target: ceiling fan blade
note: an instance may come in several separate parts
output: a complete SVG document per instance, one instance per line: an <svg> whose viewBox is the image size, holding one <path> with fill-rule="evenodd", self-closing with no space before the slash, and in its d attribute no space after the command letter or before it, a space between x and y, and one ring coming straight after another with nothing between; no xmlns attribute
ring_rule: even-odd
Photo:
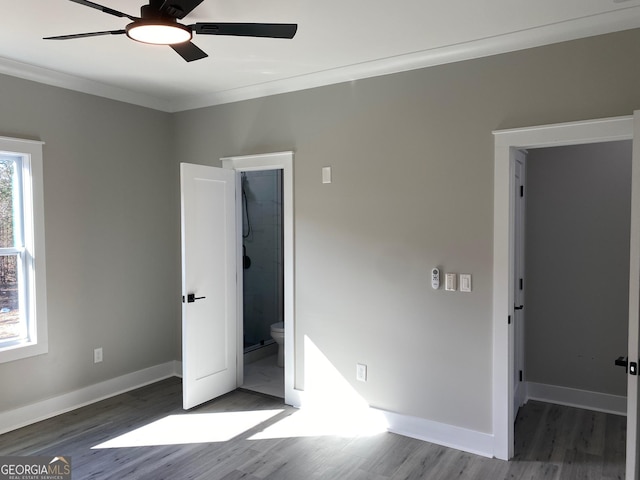
<svg viewBox="0 0 640 480"><path fill-rule="evenodd" d="M241 36L258 37L285 38L290 39L295 36L297 29L297 24L250 23L197 23L190 26L192 30L199 34L212 35L220 35Z"/></svg>
<svg viewBox="0 0 640 480"><path fill-rule="evenodd" d="M201 4L203 0L165 0L160 8L160 11L169 15L175 18L180 19L184 18L200 4Z"/></svg>
<svg viewBox="0 0 640 480"><path fill-rule="evenodd" d="M170 45L171 48L182 57L185 61L190 62L208 57L208 55L197 46L191 42L185 42L183 43Z"/></svg>
<svg viewBox="0 0 640 480"><path fill-rule="evenodd" d="M137 17L131 16L122 12L115 10L87 0L70 0L70 1L99 10L105 13L118 17L123 17L131 19L133 21L140 19Z"/></svg>
<svg viewBox="0 0 640 480"><path fill-rule="evenodd" d="M105 31L74 34L57 36L45 37L42 39L51 40L64 40L82 38L99 36L110 35L116 35L125 34L127 30L114 30L110 31Z"/></svg>

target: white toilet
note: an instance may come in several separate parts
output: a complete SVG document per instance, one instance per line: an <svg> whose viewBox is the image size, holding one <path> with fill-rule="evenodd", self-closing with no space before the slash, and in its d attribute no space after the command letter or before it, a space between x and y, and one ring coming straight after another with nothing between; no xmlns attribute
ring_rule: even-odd
<svg viewBox="0 0 640 480"><path fill-rule="evenodd" d="M279 322L271 325L270 330L271 336L275 341L278 345L277 364L280 367L284 367L284 322Z"/></svg>

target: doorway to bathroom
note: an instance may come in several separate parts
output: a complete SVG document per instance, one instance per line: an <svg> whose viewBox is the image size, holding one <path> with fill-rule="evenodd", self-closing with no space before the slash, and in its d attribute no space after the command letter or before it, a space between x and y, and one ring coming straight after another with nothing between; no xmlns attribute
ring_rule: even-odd
<svg viewBox="0 0 640 480"><path fill-rule="evenodd" d="M251 390L284 398L284 353L282 346L284 339L284 267L282 170L278 169L240 171L242 245L243 295L242 306L244 377L242 387Z"/></svg>
<svg viewBox="0 0 640 480"><path fill-rule="evenodd" d="M236 306L237 346L236 366L236 386L284 398L286 404L296 406L301 405L301 391L295 388L295 362L294 353L295 341L294 296L294 232L293 215L294 207L293 184L293 151L221 158L222 168L234 170L236 182L235 194L236 198L235 205L237 231L236 240L236 274L238 290ZM256 203L260 182L277 186L276 191L277 198L269 201L280 203L279 256L281 263L281 273L278 280L279 298L276 304L280 303L279 318L264 320L260 337L248 329L245 337L244 300L244 276L258 273L260 243L247 241L252 236L256 236L263 227L256 208L252 208L252 203ZM279 333L285 338L282 346L271 342L271 324L283 322L284 332ZM243 180L248 209L249 222L247 222L247 212L243 207ZM277 351L282 351L284 367L277 366ZM253 174L270 173L277 172L275 177L259 175L252 179ZM259 280L264 283L273 283L273 276L268 278ZM250 297L252 287L247 285ZM266 368L262 368L262 362L267 363ZM248 305L246 309L251 310L254 306ZM271 236L271 244L276 244ZM265 381L272 378L278 381ZM272 385L265 389L265 384Z"/></svg>

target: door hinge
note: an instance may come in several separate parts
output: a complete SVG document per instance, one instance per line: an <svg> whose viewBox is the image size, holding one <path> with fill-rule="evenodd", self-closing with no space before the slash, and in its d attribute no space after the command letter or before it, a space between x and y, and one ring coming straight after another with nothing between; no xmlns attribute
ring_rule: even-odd
<svg viewBox="0 0 640 480"><path fill-rule="evenodd" d="M522 382L523 380L523 371L521 370L519 370L519 381Z"/></svg>
<svg viewBox="0 0 640 480"><path fill-rule="evenodd" d="M519 281L519 289L522 290L523 290L523 278L520 278Z"/></svg>
<svg viewBox="0 0 640 480"><path fill-rule="evenodd" d="M511 315L508 315L508 325L512 324L511 323Z"/></svg>
<svg viewBox="0 0 640 480"><path fill-rule="evenodd" d="M524 195L524 187L522 184L520 187L520 197L523 197Z"/></svg>

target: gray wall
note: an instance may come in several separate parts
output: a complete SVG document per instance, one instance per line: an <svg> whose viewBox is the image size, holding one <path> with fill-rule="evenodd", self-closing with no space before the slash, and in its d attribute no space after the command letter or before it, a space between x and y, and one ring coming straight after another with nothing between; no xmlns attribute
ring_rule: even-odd
<svg viewBox="0 0 640 480"><path fill-rule="evenodd" d="M640 106L640 70L633 65L640 56L640 31L631 31L437 67L175 114L175 147L182 160L219 166L219 157L294 149L296 313L296 385L303 386L304 337L309 338L363 398L376 407L491 433L492 337L493 130L498 129L630 114ZM437 264L445 271L473 274L473 293L432 291L428 271ZM368 383L355 382L355 363L368 364ZM321 166L333 165L333 184L321 184Z"/></svg>
<svg viewBox="0 0 640 480"><path fill-rule="evenodd" d="M180 309L178 204L178 170L170 155L170 115L96 97L0 75L0 135L44 140L44 186L49 332L49 354L0 364L0 411L15 408L174 359ZM93 349L100 346L104 348L104 363L93 365Z"/></svg>
<svg viewBox="0 0 640 480"><path fill-rule="evenodd" d="M530 150L527 158L526 197L526 301L526 361L525 366L526 380L535 382L617 395L626 395L626 376L621 368L614 366L614 359L627 352L630 211L631 199L631 141L537 149Z"/></svg>

